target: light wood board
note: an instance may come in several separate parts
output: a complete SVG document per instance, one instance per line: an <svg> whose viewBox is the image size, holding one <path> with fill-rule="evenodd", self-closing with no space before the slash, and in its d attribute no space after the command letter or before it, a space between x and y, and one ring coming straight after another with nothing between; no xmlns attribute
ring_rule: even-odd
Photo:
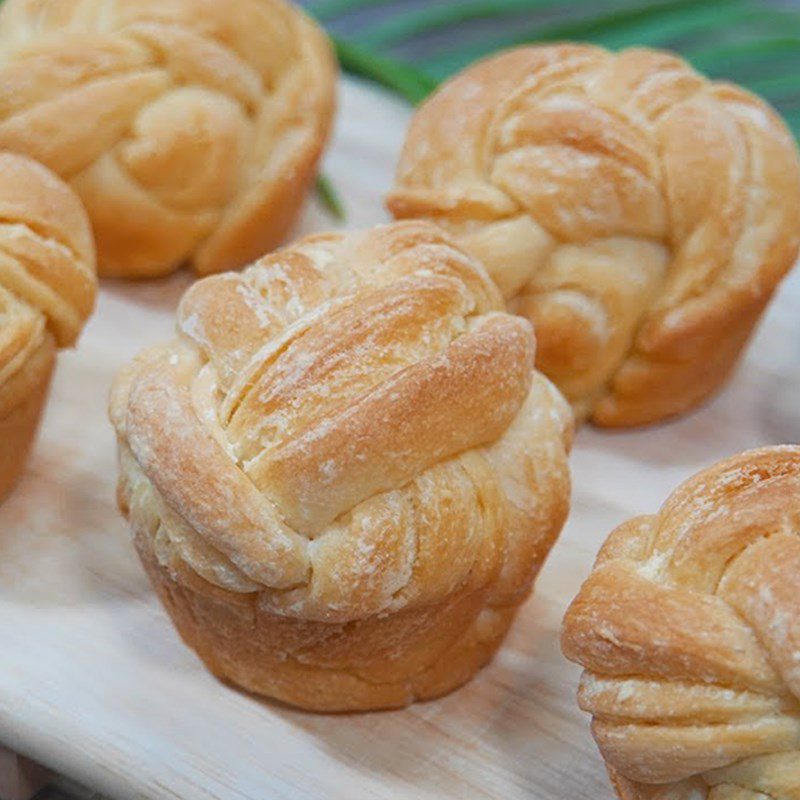
<svg viewBox="0 0 800 800"><path fill-rule="evenodd" d="M115 448L106 413L106 392L115 369L142 347L171 335L174 305L190 279L185 275L146 284L104 283L97 312L76 351L62 355L40 439L27 476L15 494L0 509L0 742L115 798L181 798L185 800L327 800L469 798L607 800L612 796L584 718L573 701L579 671L564 661L557 646L560 620L608 531L631 515L654 510L678 482L719 458L750 447L800 439L800 273L786 283L730 388L706 408L676 423L634 432L606 433L585 429L579 433L574 454L574 499L571 519L542 574L536 593L524 609L500 655L471 684L444 699L399 712L325 717L302 713L252 698L216 682L179 640L149 588L115 506ZM325 167L347 204L349 226L360 227L385 220L381 198L388 187L409 111L373 88L347 81L343 88L338 133ZM302 222L302 232L330 228L330 219L312 202Z"/></svg>

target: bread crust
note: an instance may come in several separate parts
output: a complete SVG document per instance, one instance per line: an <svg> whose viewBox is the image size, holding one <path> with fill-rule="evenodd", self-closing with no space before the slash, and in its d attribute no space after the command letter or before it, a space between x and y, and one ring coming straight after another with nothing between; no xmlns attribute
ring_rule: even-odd
<svg viewBox="0 0 800 800"><path fill-rule="evenodd" d="M65 183L43 166L23 156L0 152L0 500L14 487L24 469L46 399L58 348L73 345L93 307L96 292L95 257L89 221L79 200Z"/></svg>
<svg viewBox="0 0 800 800"><path fill-rule="evenodd" d="M539 345L536 366L551 378L571 401L577 417L605 427L648 424L691 410L713 395L728 379L781 278L795 262L800 244L800 164L794 140L777 114L759 98L735 86L707 80L674 54L637 48L615 54L590 45L558 44L519 48L479 62L457 75L420 107L411 124L387 206L397 219L424 218L442 225L483 261L503 292L511 310L533 320Z"/></svg>
<svg viewBox="0 0 800 800"><path fill-rule="evenodd" d="M621 800L689 800L695 798L746 800L755 797L792 798L800 785L800 507L800 446L785 446L749 451L717 464L682 484L655 515L630 520L612 533L600 553L595 568L566 614L562 634L564 655L585 667L579 694L580 706L593 715L593 732Z"/></svg>
<svg viewBox="0 0 800 800"><path fill-rule="evenodd" d="M284 0L49 0L7 0L0 13L0 147L35 157L69 182L86 206L95 232L100 275L143 279L169 273L188 262L200 275L238 267L280 244L297 218L328 137L334 113L337 68L331 45L322 30L303 12Z"/></svg>
<svg viewBox="0 0 800 800"><path fill-rule="evenodd" d="M567 404L544 377L533 371L533 341L528 323L501 312L502 301L484 270L433 226L408 222L356 234L313 236L258 262L243 273L218 276L196 283L180 304L177 340L144 353L117 378L109 406L120 446L119 505L130 521L138 551L154 586L181 635L216 675L254 692L315 711L349 711L398 707L446 693L465 682L492 657L567 517L569 494L567 456L573 423Z"/></svg>
<svg viewBox="0 0 800 800"><path fill-rule="evenodd" d="M342 712L401 708L416 700L431 699L448 693L466 682L489 661L503 639L517 609L505 608L484 612L487 590L464 590L456 596L422 610L415 609L388 616L335 624L311 620L302 621L260 611L253 595L245 595L240 603L214 595L205 587L190 588L190 580L178 581L154 558L151 537L136 537L136 547L151 582L186 645L196 651L208 669L218 677L255 693L317 712Z"/></svg>
<svg viewBox="0 0 800 800"><path fill-rule="evenodd" d="M0 502L8 495L18 482L24 470L40 421L42 410L45 404L55 363L56 348L52 336L46 336L40 345L14 377L0 386Z"/></svg>

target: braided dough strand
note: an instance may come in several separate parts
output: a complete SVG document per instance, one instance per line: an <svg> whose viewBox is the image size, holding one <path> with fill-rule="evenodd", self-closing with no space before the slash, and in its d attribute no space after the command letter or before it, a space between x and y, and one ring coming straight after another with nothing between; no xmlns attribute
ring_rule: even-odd
<svg viewBox="0 0 800 800"><path fill-rule="evenodd" d="M35 433L54 367L57 348L73 345L93 307L96 292L95 253L88 218L78 198L59 178L43 166L23 156L0 151L0 496L5 495L20 475Z"/></svg>
<svg viewBox="0 0 800 800"><path fill-rule="evenodd" d="M800 754L800 448L787 446L751 451L722 462L684 483L654 516L631 520L613 533L599 555L596 567L567 613L561 640L566 656L586 667L579 694L580 706L594 715L593 732L623 798L702 797L712 800L744 800L764 796L781 800L797 796Z"/></svg>
<svg viewBox="0 0 800 800"><path fill-rule="evenodd" d="M326 36L303 13L282 0L47 0L8 0L0 12L0 146L35 157L71 183L85 203L95 229L101 274L143 277L167 273L188 259L201 274L237 267L278 244L297 215L328 134L333 113L335 65Z"/></svg>
<svg viewBox="0 0 800 800"><path fill-rule="evenodd" d="M313 236L261 260L240 274L217 275L193 286L181 302L176 342L143 353L116 381L110 411L121 442L120 500L131 519L141 555L185 636L216 671L259 691L320 709L398 705L448 690L469 677L497 647L519 603L524 599L566 516L571 415L564 401L548 381L533 370L534 344L528 322L502 312L502 299L483 269L434 227L423 223L403 223L358 234ZM212 597L225 608L228 643L224 646L196 620ZM441 657L449 651L454 668L445 671ZM194 622L184 621L186 604L193 607ZM264 677L264 663L281 662ZM231 637L243 651L231 656Z"/></svg>
<svg viewBox="0 0 800 800"><path fill-rule="evenodd" d="M675 56L640 48L613 54L597 47L567 44L520 48L480 62L454 78L421 107L411 124L388 204L396 218L427 217L448 229L486 264L513 311L534 321L539 345L537 364L564 392L578 414L604 426L648 423L694 407L724 382L777 284L795 261L800 243L800 164L792 137L777 115L761 100L734 86L708 81Z"/></svg>

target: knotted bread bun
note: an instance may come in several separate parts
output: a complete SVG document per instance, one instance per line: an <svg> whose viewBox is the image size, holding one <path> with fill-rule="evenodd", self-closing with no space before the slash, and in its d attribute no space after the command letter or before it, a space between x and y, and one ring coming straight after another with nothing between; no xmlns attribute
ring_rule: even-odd
<svg viewBox="0 0 800 800"><path fill-rule="evenodd" d="M101 275L144 277L168 273L188 260L200 274L238 267L278 244L287 232L312 181L330 127L334 103L335 64L326 36L300 11L282 0L6 0L0 11L0 147L31 155L68 180L86 205L94 227Z"/></svg>
<svg viewBox="0 0 800 800"><path fill-rule="evenodd" d="M476 64L454 78L421 107L412 121L388 205L397 218L424 217L443 225L482 260L508 300L510 310L534 320L538 344L537 366L561 388L580 416L609 427L649 423L693 408L721 386L731 371L778 282L795 261L800 240L800 168L795 144L781 120L762 100L735 86L709 81L669 53L636 49L614 54L593 46L565 44L520 48Z"/></svg>
<svg viewBox="0 0 800 800"><path fill-rule="evenodd" d="M95 257L89 222L79 200L66 184L42 165L20 155L0 152L0 499L10 490L21 474L36 430L54 366L57 348L73 345L93 307L96 292Z"/></svg>
<svg viewBox="0 0 800 800"><path fill-rule="evenodd" d="M565 655L585 667L579 695L580 707L594 715L593 732L622 800L790 800L800 788L800 446L757 449L719 463L682 484L656 515L633 519L616 530L603 547L594 570L566 615L562 637Z"/></svg>
<svg viewBox="0 0 800 800"><path fill-rule="evenodd" d="M138 550L153 583L181 633L213 672L253 691L315 710L350 710L399 706L447 692L470 678L494 653L563 525L569 502L567 455L572 425L569 408L555 388L533 368L534 342L529 322L502 312L502 298L480 265L455 247L437 228L423 223L403 223L355 234L317 235L263 259L242 273L207 278L190 289L180 305L177 340L144 353L119 376L111 397L111 415L120 441L120 506L130 519Z"/></svg>

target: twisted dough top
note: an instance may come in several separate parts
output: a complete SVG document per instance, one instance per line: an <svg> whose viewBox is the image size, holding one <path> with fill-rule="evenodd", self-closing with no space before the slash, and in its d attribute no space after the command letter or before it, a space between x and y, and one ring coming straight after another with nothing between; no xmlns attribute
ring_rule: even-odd
<svg viewBox="0 0 800 800"><path fill-rule="evenodd" d="M131 519L157 518L151 531L159 559L184 581L203 581L231 592L261 592L264 605L276 613L320 620L348 620L437 600L469 581L497 581L496 604L518 602L561 527L569 498L566 455L571 429L570 411L556 390L532 369L534 345L529 323L501 312L502 298L479 264L459 251L437 228L423 223L405 223L351 235L318 235L264 258L244 272L205 279L190 289L180 306L176 341L145 353L120 375L111 396L111 416L120 437L125 506L138 509Z"/></svg>
<svg viewBox="0 0 800 800"><path fill-rule="evenodd" d="M25 157L8 153L0 153L0 388L21 369L30 355L50 336L62 347L73 344L93 307L96 292L95 257L89 221L79 199L58 177L41 165Z"/></svg>
<svg viewBox="0 0 800 800"><path fill-rule="evenodd" d="M670 797L679 800L700 797L715 800L791 799L797 796L800 778L800 446L753 450L720 463L684 483L655 515L631 520L613 533L602 550L594 570L566 615L562 640L565 655L585 666L579 697L581 706L594 715L594 735L626 798ZM648 788L637 783L668 785Z"/></svg>
<svg viewBox="0 0 800 800"><path fill-rule="evenodd" d="M95 229L101 273L136 277L168 272L189 258L199 272L209 272L242 265L279 242L290 224L315 169L333 114L335 65L327 38L301 11L280 0L6 0L0 12L0 146L35 157L70 182L84 200Z"/></svg>
<svg viewBox="0 0 800 800"><path fill-rule="evenodd" d="M514 311L534 319L538 343L537 364L564 392L580 416L591 414L601 424L635 424L682 411L703 399L724 378L775 285L795 261L800 240L800 167L794 142L779 117L763 101L736 86L708 81L674 55L637 48L614 54L593 46L564 44L521 48L476 64L449 82L418 111L411 125L388 204L395 216L431 218L447 227L486 264Z"/></svg>

